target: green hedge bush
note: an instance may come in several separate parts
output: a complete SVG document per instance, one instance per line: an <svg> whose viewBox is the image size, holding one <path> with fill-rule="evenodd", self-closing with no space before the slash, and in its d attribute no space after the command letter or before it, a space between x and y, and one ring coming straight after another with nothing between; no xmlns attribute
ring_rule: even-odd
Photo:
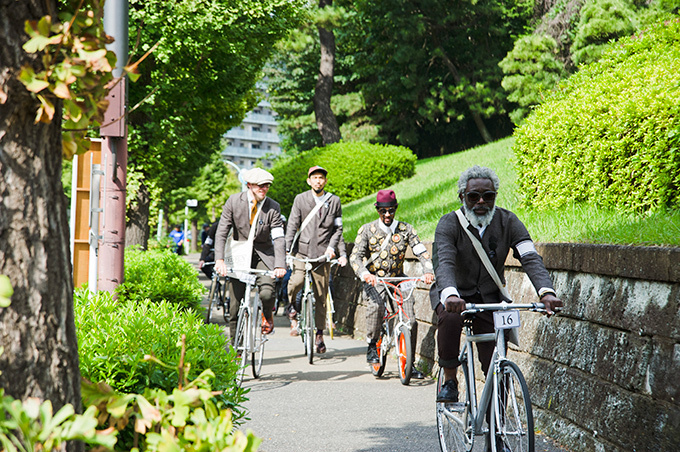
<svg viewBox="0 0 680 452"><path fill-rule="evenodd" d="M154 301L164 300L182 307L199 310L202 297L206 288L199 282L196 270L186 260L166 249L155 249L144 251L137 247L130 247L125 249L125 281L116 288L121 300L135 300L139 301L147 299Z"/></svg>
<svg viewBox="0 0 680 452"><path fill-rule="evenodd" d="M281 204L282 213L288 217L295 195L310 189L306 182L309 167L317 165L324 167L329 172L327 190L339 196L343 204L347 203L378 191L415 174L415 165L417 158L410 149L400 146L373 144L362 142L340 142L321 148L317 148L289 157L278 159L270 171L274 176L274 181L268 195Z"/></svg>
<svg viewBox="0 0 680 452"><path fill-rule="evenodd" d="M168 392L177 387L178 377L177 365L180 361L181 337L186 336L186 351L185 362L192 363L188 378L193 379L206 369L210 369L215 375L213 390L224 392L220 398L226 405L234 410L236 420L245 415L241 405L245 401L244 392L237 386L235 378L238 366L233 349L228 346L228 341L217 324L205 325L201 316L190 310L183 310L165 301L158 302L129 300L117 302L108 292L100 292L90 297L87 290L79 289L74 294L75 321L77 329L81 375L93 382L105 382L117 391L125 393L143 393L146 388L157 388ZM162 366L155 362L145 360L145 355L153 355L168 366Z"/></svg>
<svg viewBox="0 0 680 452"><path fill-rule="evenodd" d="M516 131L515 153L519 176L518 182L526 206L541 208L562 206L574 202L587 202L602 206L637 212L680 208L680 86L680 21L676 19L622 40L610 48L599 62L584 67L559 88L555 94L533 112Z"/></svg>

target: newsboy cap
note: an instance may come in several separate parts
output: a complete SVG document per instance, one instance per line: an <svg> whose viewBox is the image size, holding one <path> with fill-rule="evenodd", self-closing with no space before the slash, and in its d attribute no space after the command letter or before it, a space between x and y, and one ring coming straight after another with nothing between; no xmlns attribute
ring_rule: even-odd
<svg viewBox="0 0 680 452"><path fill-rule="evenodd" d="M321 172L326 176L328 172L327 170L319 166L313 166L309 168L308 173L308 177L312 175L313 173L317 172Z"/></svg>
<svg viewBox="0 0 680 452"><path fill-rule="evenodd" d="M273 181L273 175L267 171L260 168L253 168L243 172L243 178L247 183L259 185L265 184L269 183L270 185Z"/></svg>
<svg viewBox="0 0 680 452"><path fill-rule="evenodd" d="M377 193L375 207L387 207L394 206L398 205L395 192L393 190L385 189L381 190Z"/></svg>

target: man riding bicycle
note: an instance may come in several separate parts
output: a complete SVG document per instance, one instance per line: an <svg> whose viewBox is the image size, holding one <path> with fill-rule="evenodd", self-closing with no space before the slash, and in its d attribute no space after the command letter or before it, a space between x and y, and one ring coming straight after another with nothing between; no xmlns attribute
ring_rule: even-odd
<svg viewBox="0 0 680 452"><path fill-rule="evenodd" d="M435 232L434 251L436 282L430 290L431 304L438 317L437 334L439 365L444 369L445 381L437 396L437 402L458 402L458 387L456 375L462 327L462 318L460 314L465 308L465 303L497 303L504 301L499 288L485 268L470 239L462 226L456 212L450 212L440 219ZM461 173L458 183L458 195L463 205L462 212L469 223L468 229L482 245L500 279L504 282L504 264L510 249L519 261L535 288L541 302L545 304L546 313L550 316L555 308L563 306L562 301L557 298L548 272L526 228L513 212L494 206L500 182L495 172L489 168L474 166ZM492 313L478 313L473 320L474 334L495 332ZM482 370L487 376L494 346L494 342L478 342L477 347Z"/></svg>
<svg viewBox="0 0 680 452"><path fill-rule="evenodd" d="M296 254L297 257L313 259L326 255L329 260L335 257L337 249L339 254L338 263L344 267L347 261L344 241L342 235L342 211L339 197L324 190L327 182L327 170L319 166L314 166L308 169L307 183L312 189L295 196L286 231L286 249L288 253ZM315 312L315 323L317 328L315 342L317 353L321 354L327 352L323 337L323 331L326 319L326 302L330 273L330 262L315 265L312 275L314 296L316 301ZM304 264L296 262L292 265L293 271L288 284L288 294L291 305L295 306L296 297L304 283ZM290 328L295 329L295 323Z"/></svg>
<svg viewBox="0 0 680 452"><path fill-rule="evenodd" d="M394 190L381 190L377 193L375 206L380 218L359 228L355 244L350 257L350 263L357 277L364 282L364 290L369 302L366 311L367 339L368 343L367 360L369 364L378 363L377 341L379 337L387 296L385 286L376 286L376 275L380 277L404 277L403 265L408 245L424 267L424 283L431 284L434 278L433 267L429 254L412 226L404 222L394 221L398 204ZM415 350L417 335L417 325L412 299L404 303L404 310L411 322L411 332L412 350ZM414 367L412 371L412 378L423 379L424 375Z"/></svg>

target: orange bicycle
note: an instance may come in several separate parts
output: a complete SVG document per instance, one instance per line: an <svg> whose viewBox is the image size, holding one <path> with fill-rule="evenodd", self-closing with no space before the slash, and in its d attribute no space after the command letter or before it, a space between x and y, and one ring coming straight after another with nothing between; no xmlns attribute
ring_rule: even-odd
<svg viewBox="0 0 680 452"><path fill-rule="evenodd" d="M381 332L376 344L379 357L379 362L371 365L372 374L377 377L381 377L384 372L388 353L393 346L396 352L401 383L406 386L410 383L414 359L414 352L411 341L411 321L403 310L403 303L411 298L415 290L417 281L422 281L424 277L376 277L377 285L381 285L386 289L385 310Z"/></svg>

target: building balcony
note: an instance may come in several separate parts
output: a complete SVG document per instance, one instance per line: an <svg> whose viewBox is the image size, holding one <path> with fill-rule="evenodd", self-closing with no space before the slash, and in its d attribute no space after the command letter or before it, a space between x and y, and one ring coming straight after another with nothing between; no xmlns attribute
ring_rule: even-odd
<svg viewBox="0 0 680 452"><path fill-rule="evenodd" d="M226 133L225 136L228 139L237 139L255 141L278 144L280 140L278 134L274 133L259 132L255 131L245 130L238 128L233 128Z"/></svg>

